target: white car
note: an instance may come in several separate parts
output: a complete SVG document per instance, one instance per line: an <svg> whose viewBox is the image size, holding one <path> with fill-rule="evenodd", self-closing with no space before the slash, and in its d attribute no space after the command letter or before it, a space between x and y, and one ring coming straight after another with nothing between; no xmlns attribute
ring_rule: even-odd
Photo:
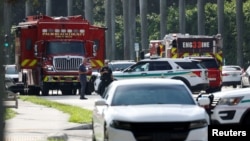
<svg viewBox="0 0 250 141"><path fill-rule="evenodd" d="M16 67L16 65L12 64L10 65L5 65L5 77L6 79L10 79L14 80L12 81L16 83L17 82L18 82L19 77L19 73Z"/></svg>
<svg viewBox="0 0 250 141"><path fill-rule="evenodd" d="M241 76L243 71L241 67L236 65L224 65L226 66L222 66L222 78L223 86L233 86L233 88L236 88L238 84L239 86L241 83Z"/></svg>
<svg viewBox="0 0 250 141"><path fill-rule="evenodd" d="M211 117L212 124L235 124L250 125L250 92L250 88L246 88L242 89L235 89L227 91L223 91L214 93L213 107Z"/></svg>
<svg viewBox="0 0 250 141"><path fill-rule="evenodd" d="M192 96L192 94L188 87L180 80L153 78L139 78L134 80L128 79L115 81L109 85L104 93L104 98L96 101L94 106L92 123L93 125L93 141L126 141L149 140L158 140L156 138L174 140L182 140L189 141L193 140L206 141L208 140L208 133L209 117L202 105L208 105L210 101L207 97L202 97L196 101Z"/></svg>
<svg viewBox="0 0 250 141"><path fill-rule="evenodd" d="M193 59L184 58L186 59L180 58L151 58L149 59L145 59L140 61L124 70L125 71L118 71L113 73L113 77L117 80L125 79L144 78L168 78L180 80L184 82L190 89L192 92L196 93L201 91L205 91L209 86L208 71L204 66L199 63L201 62Z"/></svg>

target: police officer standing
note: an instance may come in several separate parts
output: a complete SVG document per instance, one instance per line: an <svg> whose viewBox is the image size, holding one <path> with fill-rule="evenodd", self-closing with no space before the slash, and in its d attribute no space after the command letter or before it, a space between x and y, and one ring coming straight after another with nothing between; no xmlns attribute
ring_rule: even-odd
<svg viewBox="0 0 250 141"><path fill-rule="evenodd" d="M80 95L80 99L88 99L85 97L85 93L86 89L85 91L87 84L87 76L90 72L91 71L86 68L88 60L87 58L84 58L82 64L80 64L79 69L79 77L81 86Z"/></svg>
<svg viewBox="0 0 250 141"><path fill-rule="evenodd" d="M104 93L105 89L113 80L112 70L109 68L108 63L110 61L106 60L105 59L105 63L103 67L101 68L100 72L101 76L101 80L98 90L100 95L103 96L103 91Z"/></svg>

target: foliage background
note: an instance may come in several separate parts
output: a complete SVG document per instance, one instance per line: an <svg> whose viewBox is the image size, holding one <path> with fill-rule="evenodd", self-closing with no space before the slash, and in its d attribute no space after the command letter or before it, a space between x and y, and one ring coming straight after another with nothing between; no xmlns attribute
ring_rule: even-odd
<svg viewBox="0 0 250 141"><path fill-rule="evenodd" d="M226 64L236 64L236 44L237 46L236 40L237 36L236 27L236 0L224 0L224 26L223 49L224 59ZM160 35L160 29L159 6L159 0L148 0L148 12L147 16L148 20L148 28L147 28L149 35L149 40L155 39L159 39ZM243 42L243 61L244 67L248 66L250 62L250 42L248 39L250 30L246 30L250 27L250 0L244 0L243 9L243 21L244 25ZM218 31L217 20L217 0L210 0L206 1L205 10L205 35L216 35ZM116 26L115 36L116 42L115 40L117 54L123 54L123 34L124 30L123 25L124 24L123 19L122 0L116 0L115 19ZM197 29L198 25L197 18L197 0L187 0L186 3L186 33L192 34L196 34L198 33ZM168 33L178 32L179 29L178 24L179 21L178 16L178 0L168 0L166 12L167 12L167 23L166 27ZM25 18L25 0L9 0L13 6L12 11L12 22L11 20L12 25L16 25ZM105 26L105 13L104 0L94 0L94 6L93 13L94 24L102 25ZM67 0L52 0L52 12L54 16L67 16ZM32 14L45 13L45 1L36 0L32 0ZM73 15L84 15L84 0L73 0ZM140 42L141 36L140 38L141 33L139 9L139 0L136 3L136 15L137 13L136 22L136 42ZM121 55L116 55L116 59L123 59ZM2 30L0 34L4 34ZM0 5L2 5L1 1Z"/></svg>

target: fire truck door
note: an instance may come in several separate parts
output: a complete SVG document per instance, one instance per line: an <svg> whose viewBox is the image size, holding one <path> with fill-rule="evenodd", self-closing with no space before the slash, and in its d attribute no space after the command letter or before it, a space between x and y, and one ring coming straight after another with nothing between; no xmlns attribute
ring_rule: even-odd
<svg viewBox="0 0 250 141"><path fill-rule="evenodd" d="M37 32L35 28L34 29L30 28L32 29L22 29L21 32L21 39L20 37L21 43L21 55L20 60L21 64L21 68L26 69L31 69L35 68L37 64L37 60L34 55L34 44L37 39Z"/></svg>

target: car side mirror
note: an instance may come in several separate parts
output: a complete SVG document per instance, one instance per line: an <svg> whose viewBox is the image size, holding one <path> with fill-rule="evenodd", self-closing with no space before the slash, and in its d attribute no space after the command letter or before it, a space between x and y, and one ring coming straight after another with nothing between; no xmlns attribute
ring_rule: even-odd
<svg viewBox="0 0 250 141"><path fill-rule="evenodd" d="M198 104L201 106L206 106L210 104L210 98L208 97L199 97L197 100Z"/></svg>
<svg viewBox="0 0 250 141"><path fill-rule="evenodd" d="M105 99L100 99L95 101L95 106L103 106L107 105L107 104Z"/></svg>

